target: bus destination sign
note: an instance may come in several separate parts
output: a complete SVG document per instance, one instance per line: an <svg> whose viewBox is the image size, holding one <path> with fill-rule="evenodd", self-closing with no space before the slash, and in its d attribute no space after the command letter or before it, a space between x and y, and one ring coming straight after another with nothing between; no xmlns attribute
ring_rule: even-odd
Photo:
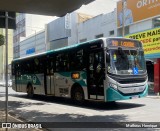
<svg viewBox="0 0 160 131"><path fill-rule="evenodd" d="M116 47L129 47L130 48L139 47L140 45L138 42L134 41L124 40L116 39L112 40L114 39L110 40L109 45L109 46Z"/></svg>

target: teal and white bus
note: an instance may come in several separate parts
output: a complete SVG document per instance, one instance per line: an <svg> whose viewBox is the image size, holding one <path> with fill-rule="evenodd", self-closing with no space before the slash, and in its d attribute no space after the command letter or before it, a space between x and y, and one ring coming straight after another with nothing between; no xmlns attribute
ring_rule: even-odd
<svg viewBox="0 0 160 131"><path fill-rule="evenodd" d="M147 80L148 80L145 61L143 48L141 42L136 40L123 38L118 38L102 38L89 41L49 51L39 54L13 60L12 67L13 89L18 92L26 92L30 98L35 94L63 97L71 98L77 102L82 102L85 100L100 100L105 102L109 102L113 101L122 100L145 97L148 93L148 89Z"/></svg>

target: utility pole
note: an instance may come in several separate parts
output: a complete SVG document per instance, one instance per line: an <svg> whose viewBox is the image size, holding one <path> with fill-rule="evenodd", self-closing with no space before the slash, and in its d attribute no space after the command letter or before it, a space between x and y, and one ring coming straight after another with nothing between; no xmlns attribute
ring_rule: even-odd
<svg viewBox="0 0 160 131"><path fill-rule="evenodd" d="M6 49L5 47L6 51L6 75L5 73L6 77L6 122L8 122L8 12L5 12L5 24L6 28L5 28L6 42ZM7 128L6 128L6 131L9 129Z"/></svg>
<svg viewBox="0 0 160 131"><path fill-rule="evenodd" d="M5 67L5 80L6 92L5 99L6 97L5 109L6 118L5 116L5 122L8 122L8 29L14 29L16 28L15 21L15 12L9 12L1 11L0 14L0 28L5 28L5 54L6 58ZM3 43L3 39L2 42L0 43ZM6 130L8 130L7 127Z"/></svg>

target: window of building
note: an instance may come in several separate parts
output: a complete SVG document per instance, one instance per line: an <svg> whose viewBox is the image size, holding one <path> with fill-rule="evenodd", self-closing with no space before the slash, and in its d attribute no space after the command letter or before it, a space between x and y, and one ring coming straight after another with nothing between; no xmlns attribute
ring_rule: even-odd
<svg viewBox="0 0 160 131"><path fill-rule="evenodd" d="M103 34L98 34L100 35L96 35L95 38L100 38L104 36Z"/></svg>
<svg viewBox="0 0 160 131"><path fill-rule="evenodd" d="M81 38L80 43L88 41L87 40L87 38L83 39L82 40Z"/></svg>
<svg viewBox="0 0 160 131"><path fill-rule="evenodd" d="M110 36L113 35L114 35L114 30L113 30L109 32Z"/></svg>
<svg viewBox="0 0 160 131"><path fill-rule="evenodd" d="M127 26L124 28L125 30L124 36L125 35L129 34L129 26ZM123 29L121 28L119 28L117 34L118 32L118 36L122 36Z"/></svg>
<svg viewBox="0 0 160 131"><path fill-rule="evenodd" d="M160 17L156 17L158 18L153 19L153 26L154 28L159 27L160 27Z"/></svg>

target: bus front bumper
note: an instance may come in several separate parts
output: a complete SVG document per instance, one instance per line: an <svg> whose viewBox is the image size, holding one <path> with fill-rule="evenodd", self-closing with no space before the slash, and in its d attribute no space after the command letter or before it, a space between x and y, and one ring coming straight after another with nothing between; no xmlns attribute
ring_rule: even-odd
<svg viewBox="0 0 160 131"><path fill-rule="evenodd" d="M146 85L146 87L144 91L142 93L134 95L124 95L119 92L111 87L109 87L106 91L106 95L105 102L110 101L111 101L126 100L131 99L144 97L148 95L148 85Z"/></svg>

